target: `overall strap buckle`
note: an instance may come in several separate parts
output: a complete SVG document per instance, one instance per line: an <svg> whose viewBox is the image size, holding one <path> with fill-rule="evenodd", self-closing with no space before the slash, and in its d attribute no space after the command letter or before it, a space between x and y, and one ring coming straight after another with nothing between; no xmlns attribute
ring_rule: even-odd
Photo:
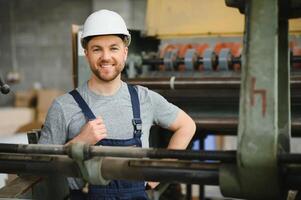
<svg viewBox="0 0 301 200"><path fill-rule="evenodd" d="M139 134L140 133L141 135L142 129L142 120L139 118L133 118L132 121L132 123L134 127L134 133L137 134L138 133Z"/></svg>

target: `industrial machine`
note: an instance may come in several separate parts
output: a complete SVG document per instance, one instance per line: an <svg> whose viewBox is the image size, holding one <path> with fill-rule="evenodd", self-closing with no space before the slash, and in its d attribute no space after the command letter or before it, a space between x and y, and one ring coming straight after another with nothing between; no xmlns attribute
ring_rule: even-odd
<svg viewBox="0 0 301 200"><path fill-rule="evenodd" d="M301 76L300 71L301 57L299 47L288 39L288 19L301 17L301 2L297 0L286 1L282 0L249 1L245 0L226 0L226 5L238 8L245 16L245 33L243 42L226 42L213 45L204 43L198 44L193 43L177 44L166 43L155 53L146 53L138 56L133 55L129 57L125 78L127 82L146 86L157 91L189 113L197 123L197 137L204 138L207 134L226 135L237 135L237 150L226 151L145 149L113 147L99 147L76 144L71 146L49 145L22 145L0 144L0 172L38 175L46 176L50 174L80 177L93 184L105 184L112 179L142 180L207 185L219 185L224 196L228 198L257 199L296 199L301 181L300 171L301 155L290 153L290 138L301 136L300 99ZM75 86L90 76L83 66L79 51L79 59L74 59ZM65 198L68 192L61 187L59 194L53 194ZM30 183L34 184L39 180L31 178ZM29 134L35 138L38 132ZM161 160L166 158L174 160Z"/></svg>

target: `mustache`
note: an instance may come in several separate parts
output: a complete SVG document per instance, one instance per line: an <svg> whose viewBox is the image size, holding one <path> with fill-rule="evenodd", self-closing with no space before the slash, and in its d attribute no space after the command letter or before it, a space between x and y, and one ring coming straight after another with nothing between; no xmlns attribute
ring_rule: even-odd
<svg viewBox="0 0 301 200"><path fill-rule="evenodd" d="M103 60L99 62L98 61L98 65L112 64L113 66L114 62L112 61L108 61L110 60L105 61L107 60Z"/></svg>

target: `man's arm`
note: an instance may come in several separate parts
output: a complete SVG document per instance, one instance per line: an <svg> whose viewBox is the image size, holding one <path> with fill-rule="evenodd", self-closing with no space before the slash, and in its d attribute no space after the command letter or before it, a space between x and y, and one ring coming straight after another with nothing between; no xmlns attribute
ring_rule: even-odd
<svg viewBox="0 0 301 200"><path fill-rule="evenodd" d="M64 144L67 138L66 122L63 111L60 104L55 100L50 107L47 114L43 127L41 131L41 135L38 142L40 144Z"/></svg>
<svg viewBox="0 0 301 200"><path fill-rule="evenodd" d="M174 132L174 133L171 138L167 148L170 149L184 149L187 147L195 133L196 129L196 127L195 123L190 116L187 115L184 111L180 110L177 115L176 119L174 121L168 128L170 130Z"/></svg>
<svg viewBox="0 0 301 200"><path fill-rule="evenodd" d="M174 132L170 140L167 148L170 149L186 149L186 148L190 142L195 133L196 129L196 127L195 123L190 116L187 115L184 111L180 110L177 115L176 119L174 121L168 128L170 130ZM158 186L159 182L152 182L150 181L147 183L150 188L153 189L157 186Z"/></svg>

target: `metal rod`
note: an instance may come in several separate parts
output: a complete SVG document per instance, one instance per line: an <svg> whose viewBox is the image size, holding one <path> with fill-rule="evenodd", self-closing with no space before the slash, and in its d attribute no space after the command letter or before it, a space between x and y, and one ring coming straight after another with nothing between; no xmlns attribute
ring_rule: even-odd
<svg viewBox="0 0 301 200"><path fill-rule="evenodd" d="M201 183L208 185L218 185L218 170L198 170L186 168L187 169L163 168L154 167L158 161L148 161L154 163L149 166L137 165L138 160L133 160L121 158L104 158L102 168L104 178L110 180L115 179L138 180L156 181L165 182L178 182L198 184Z"/></svg>
<svg viewBox="0 0 301 200"><path fill-rule="evenodd" d="M85 152L92 156L111 157L143 158L153 158L160 159L167 158L183 160L205 160L227 162L236 162L236 151L206 151L202 150L198 151L190 150L179 150L159 149L145 148L123 147L94 146L89 146L89 152ZM0 144L0 153L22 153L27 155L25 156L19 159L28 160L33 159L33 157L39 158L38 155L28 155L29 154L36 154L59 155L69 155L69 146L59 145L30 144L29 145L23 144ZM301 154L292 154L286 153L284 154L279 154L278 159L280 163L301 163ZM10 154L6 154L4 158L2 154L0 154L0 159L9 158ZM47 161L52 158L53 157L43 157L43 161ZM47 158L48 160L44 160Z"/></svg>
<svg viewBox="0 0 301 200"><path fill-rule="evenodd" d="M236 158L235 157L235 151L204 151L182 150L156 149L148 148L121 147L94 146L89 146L89 152L85 152L93 157L94 156L106 156L117 157L140 158L167 158L187 160L216 160L224 162L234 162ZM0 144L0 152L7 153L20 153L41 154L64 155L68 155L70 150L69 146L59 145L30 144L28 145L22 144Z"/></svg>
<svg viewBox="0 0 301 200"><path fill-rule="evenodd" d="M204 151L182 150L177 150L159 149L135 148L115 147L114 148L110 147L96 147L92 146L90 151L91 155L96 156L109 156L120 157L143 158L145 157L150 158L168 158L184 160L215 160L223 162L234 162L236 159L235 151Z"/></svg>
<svg viewBox="0 0 301 200"><path fill-rule="evenodd" d="M213 89L222 88L228 88L226 89L232 88L239 89L240 85L240 78L238 77L211 77L189 78L178 78L172 79L170 77L162 78L143 78L127 79L127 83L137 85L142 85L151 89L171 89L171 80L173 85L174 89L208 89L215 88Z"/></svg>
<svg viewBox="0 0 301 200"><path fill-rule="evenodd" d="M142 60L142 64L145 65L164 65L164 59L162 58L143 58ZM241 56L237 56L239 57L232 57L232 60L231 60L233 64L241 64ZM301 61L301 56L292 56L291 61L293 63L300 63ZM175 65L185 64L184 59L185 58L177 58L175 61ZM198 57L196 60L196 65L204 64L203 63L203 59L202 57Z"/></svg>
<svg viewBox="0 0 301 200"><path fill-rule="evenodd" d="M129 166L134 167L145 167L160 168L179 169L199 170L218 170L220 166L220 163L218 162L204 162L188 161L168 160L164 160L144 159L133 159L131 160L130 161Z"/></svg>
<svg viewBox="0 0 301 200"><path fill-rule="evenodd" d="M63 174L67 176L74 177L81 177L79 169L75 162L67 156L60 156L38 155L18 154L14 154L10 153L8 154L0 153L0 173L19 174L29 174L42 175L59 174Z"/></svg>
<svg viewBox="0 0 301 200"><path fill-rule="evenodd" d="M188 78L184 78L178 77L171 79L171 77L149 78L140 78L126 79L127 83L138 85L142 85L151 89L171 89L171 82L172 80L173 89L231 89L229 88L236 89L240 89L240 77L210 77ZM301 88L301 76L292 76L290 82L292 88Z"/></svg>
<svg viewBox="0 0 301 200"><path fill-rule="evenodd" d="M202 183L212 185L218 185L218 173L219 165L216 163L204 163L177 161L169 161L134 159L103 157L101 171L105 179L112 180L120 179L133 180L160 181L167 182ZM49 156L43 155L29 156L25 154L6 154L0 153L0 172L3 173L44 175L59 174L71 177L81 177L81 174L77 165L72 159L67 156Z"/></svg>
<svg viewBox="0 0 301 200"><path fill-rule="evenodd" d="M197 126L197 130L203 133L203 134L214 135L237 135L238 121L238 117L230 117L224 116L223 118L219 117L204 117L194 118L194 120ZM291 133L293 137L300 137L301 135L301 120L297 118L292 118L291 125Z"/></svg>

